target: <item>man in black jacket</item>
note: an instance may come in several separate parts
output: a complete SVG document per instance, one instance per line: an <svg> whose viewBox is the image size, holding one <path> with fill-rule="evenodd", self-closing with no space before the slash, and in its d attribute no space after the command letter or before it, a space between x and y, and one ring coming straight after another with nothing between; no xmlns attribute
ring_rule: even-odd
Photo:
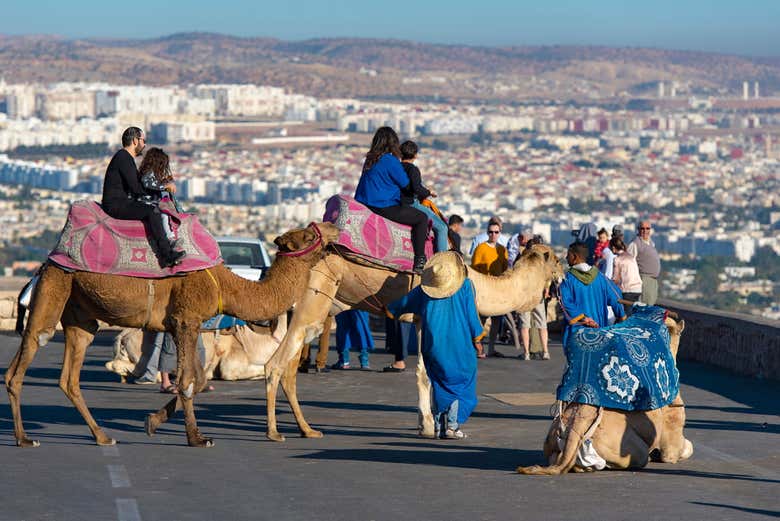
<svg viewBox="0 0 780 521"><path fill-rule="evenodd" d="M142 201L139 198L144 195L134 158L142 153L146 143L144 131L137 127L129 127L122 133L122 148L114 155L107 168L103 187L102 208L111 217L123 220L142 220L151 234L151 243L162 267L171 267L180 263L185 251L174 250L171 243L166 236L159 207Z"/></svg>

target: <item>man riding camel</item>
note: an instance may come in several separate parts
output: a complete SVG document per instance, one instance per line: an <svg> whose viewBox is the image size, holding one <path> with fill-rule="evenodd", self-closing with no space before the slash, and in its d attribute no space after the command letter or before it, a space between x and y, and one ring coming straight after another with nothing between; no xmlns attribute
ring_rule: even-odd
<svg viewBox="0 0 780 521"><path fill-rule="evenodd" d="M146 193L140 181L134 158L143 152L146 142L145 133L139 127L129 127L122 133L122 148L114 155L107 168L103 187L102 208L112 218L123 220L141 220L145 223L152 247L156 254L162 267L172 267L180 263L186 252L173 249L173 243L167 238L163 223L163 217L158 206L145 202L141 199ZM172 184L167 189L172 192L176 189Z"/></svg>

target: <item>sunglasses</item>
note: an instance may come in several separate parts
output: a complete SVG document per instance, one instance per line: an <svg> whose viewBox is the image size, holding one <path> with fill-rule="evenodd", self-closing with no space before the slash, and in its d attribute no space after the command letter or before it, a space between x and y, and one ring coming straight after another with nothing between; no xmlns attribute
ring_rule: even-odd
<svg viewBox="0 0 780 521"><path fill-rule="evenodd" d="M501 232L499 231L488 231L488 234L498 234Z"/></svg>
<svg viewBox="0 0 780 521"><path fill-rule="evenodd" d="M638 229L643 230L651 230L651 227L641 227Z"/></svg>

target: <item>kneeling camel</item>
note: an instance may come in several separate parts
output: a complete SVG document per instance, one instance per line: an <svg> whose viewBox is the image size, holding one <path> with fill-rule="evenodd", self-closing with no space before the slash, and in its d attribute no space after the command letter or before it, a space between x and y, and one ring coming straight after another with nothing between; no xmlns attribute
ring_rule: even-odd
<svg viewBox="0 0 780 521"><path fill-rule="evenodd" d="M605 460L607 468L616 469L639 468L644 467L652 456L662 462L673 463L689 458L693 452L693 445L683 434L685 419L684 403L679 393L671 404L655 410L630 412L613 409L600 409L592 405L576 403L566 404L561 413L553 422L544 443L544 456L551 462L549 466L518 467L517 472L530 475L556 475L573 471L582 472L593 470L590 466L584 467L578 457L584 439L590 439L594 451ZM671 337L670 348L676 360L680 335L684 328L684 322L667 318L666 323ZM558 440L564 440L560 448Z"/></svg>

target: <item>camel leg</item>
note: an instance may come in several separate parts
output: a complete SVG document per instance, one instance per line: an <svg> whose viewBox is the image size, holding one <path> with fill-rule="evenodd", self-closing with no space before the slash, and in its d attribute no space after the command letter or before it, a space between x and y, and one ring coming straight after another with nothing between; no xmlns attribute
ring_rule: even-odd
<svg viewBox="0 0 780 521"><path fill-rule="evenodd" d="M159 426L169 420L177 410L177 406L179 403L178 395L172 399L157 412L147 415L145 422L145 431L148 436L153 436Z"/></svg>
<svg viewBox="0 0 780 521"><path fill-rule="evenodd" d="M303 437L310 438L323 438L322 432L311 428L304 418L300 405L297 398L297 388L296 384L298 361L294 358L290 363L285 373L281 379L281 384L293 412L297 423Z"/></svg>
<svg viewBox="0 0 780 521"><path fill-rule="evenodd" d="M425 366L421 348L421 331L419 322L416 323L418 346L418 360L416 372L417 379L418 397L419 435L426 438L435 438L435 433L434 419L433 417L431 399L431 386Z"/></svg>
<svg viewBox="0 0 780 521"><path fill-rule="evenodd" d="M14 430L17 446L22 447L38 447L40 442L28 438L24 430L21 412L21 394L24 377L27 369L32 362L39 347L46 345L53 334L71 292L71 276L48 266L43 272L36 288L29 312L29 316L20 347L11 362L5 374L5 382L14 421ZM44 294L50 297L39 302L38 296Z"/></svg>
<svg viewBox="0 0 780 521"><path fill-rule="evenodd" d="M520 352L522 347L518 333L517 327L516 323L514 319L514 312L510 312L505 315L506 319L507 318L512 336L514 345L517 351Z"/></svg>
<svg viewBox="0 0 780 521"><path fill-rule="evenodd" d="M83 417L94 437L97 445L113 445L117 442L106 435L93 418L83 397L80 387L80 375L87 348L91 343L98 328L97 320L91 320L78 324L74 321L78 312L72 307L65 311L63 318L63 324L65 336L65 346L63 358L63 367L59 382L60 388Z"/></svg>
<svg viewBox="0 0 780 521"><path fill-rule="evenodd" d="M331 279L316 277L314 273L310 277L310 287L296 307L289 327L280 346L266 365L267 432L266 437L273 441L284 441L284 437L278 431L276 416L276 398L280 382L291 361L297 361L304 341L312 340L321 330L332 303L328 295L335 295L338 287L337 283ZM298 410L296 417L303 418L302 412ZM294 386L295 380L286 384ZM303 427L299 420L299 427ZM297 405L297 392L295 398Z"/></svg>
<svg viewBox="0 0 780 521"><path fill-rule="evenodd" d="M198 429L193 403L195 394L205 385L205 373L197 357L197 338L200 326L200 322L196 319L191 321L187 320L175 321L172 328L172 335L177 348L177 356L178 366L177 370L178 396L158 412L147 417L146 424L147 434L154 431L158 425L172 414L171 407L175 412L176 400L181 404L185 417L185 427L189 446L198 447L210 447L214 445L213 440L202 435Z"/></svg>
<svg viewBox="0 0 780 521"><path fill-rule="evenodd" d="M564 448L558 455L557 461L553 464L546 467L536 465L528 467L517 467L516 471L521 474L532 475L559 475L569 472L574 466L576 462L576 457L585 434L598 416L598 408L589 405L576 404L568 406L561 421L567 425L566 429L566 440Z"/></svg>

